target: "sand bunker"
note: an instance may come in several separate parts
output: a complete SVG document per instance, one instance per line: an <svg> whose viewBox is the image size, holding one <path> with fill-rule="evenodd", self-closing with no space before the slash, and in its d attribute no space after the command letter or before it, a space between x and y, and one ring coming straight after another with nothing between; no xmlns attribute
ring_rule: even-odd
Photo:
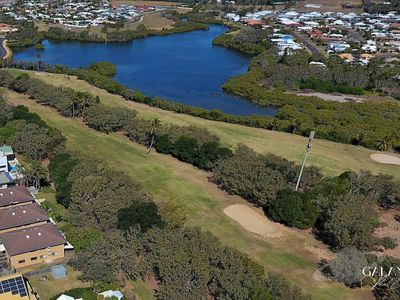
<svg viewBox="0 0 400 300"><path fill-rule="evenodd" d="M239 223L242 227L251 232L260 235L264 237L277 237L281 236L281 230L279 229L279 225L272 222L267 219L267 218L248 206L240 204L237 204L228 206L224 209L224 213Z"/></svg>
<svg viewBox="0 0 400 300"><path fill-rule="evenodd" d="M370 155L370 158L377 162L385 164L399 165L400 167L400 159L399 157L383 154L377 154L379 153Z"/></svg>

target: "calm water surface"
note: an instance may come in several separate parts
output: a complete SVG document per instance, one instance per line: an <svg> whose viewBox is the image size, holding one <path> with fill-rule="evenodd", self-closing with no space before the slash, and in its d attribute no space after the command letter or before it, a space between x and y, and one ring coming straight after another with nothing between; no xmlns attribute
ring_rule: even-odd
<svg viewBox="0 0 400 300"><path fill-rule="evenodd" d="M221 86L229 77L246 72L250 58L230 50L212 45L212 40L227 29L223 26L211 25L209 31L199 31L140 39L125 43L100 44L96 43L62 42L44 41L45 50L41 51L41 60L50 64L61 64L73 67L82 67L97 61L109 61L115 64L117 68L117 74L114 79L118 82L134 89L138 89L146 95L155 96L207 109L219 109L226 113L241 115L259 114L264 115L273 115L276 109L269 107L261 107L236 97L226 94L222 91ZM31 61L37 60L36 50L32 47L15 53L14 60Z"/></svg>

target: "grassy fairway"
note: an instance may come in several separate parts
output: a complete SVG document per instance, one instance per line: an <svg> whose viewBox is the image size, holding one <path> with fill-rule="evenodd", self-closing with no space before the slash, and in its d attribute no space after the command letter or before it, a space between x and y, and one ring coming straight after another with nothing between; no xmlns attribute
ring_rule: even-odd
<svg viewBox="0 0 400 300"><path fill-rule="evenodd" d="M319 260L315 250L326 250L324 246L313 238L311 234L305 231L286 229L282 238L264 240L246 231L237 223L223 213L223 208L230 204L247 202L238 197L228 195L207 180L209 174L192 166L178 161L171 157L153 152L149 155L145 154L146 148L131 142L125 137L119 134L113 134L107 135L88 128L79 121L62 117L53 109L39 105L25 96L10 92L6 92L5 97L10 103L27 105L32 112L36 112L51 126L58 128L67 137L67 147L72 150L96 157L103 160L117 171L124 172L143 185L146 190L158 201L174 201L182 205L187 213L188 225L200 227L213 233L224 243L250 255L253 259L264 266L267 271L277 271L282 273L316 299L367 299L371 296L369 291L351 290L333 282L322 282L314 280L312 276ZM251 131L254 129L237 126L245 130ZM209 123L215 126L225 124L219 123ZM231 135L228 130L224 140ZM178 121L184 122L184 116L181 117Z"/></svg>
<svg viewBox="0 0 400 300"><path fill-rule="evenodd" d="M103 90L90 85L83 81L74 78L66 79L63 75L44 73L36 73L32 72L30 73L51 84L67 86L78 90L87 91L95 95L99 95L102 103L109 106L114 106L124 107L137 110L142 118L151 118L158 117L162 122L167 123L181 125L195 125L199 127L205 127L211 132L220 137L222 142L227 145L235 145L242 143L247 145L260 153L270 152L275 154L300 163L303 157L306 143L306 138L296 135L281 132L277 132L231 124L206 120L159 109L142 104L125 100L119 96L111 94ZM369 156L377 151L370 150L362 147L358 147L316 139L314 143L313 149L308 161L308 163L320 167L326 175L336 175L347 170L352 170L357 171L361 169L369 170L374 173L383 173L392 175L400 179L399 167L392 165L384 165L373 161Z"/></svg>

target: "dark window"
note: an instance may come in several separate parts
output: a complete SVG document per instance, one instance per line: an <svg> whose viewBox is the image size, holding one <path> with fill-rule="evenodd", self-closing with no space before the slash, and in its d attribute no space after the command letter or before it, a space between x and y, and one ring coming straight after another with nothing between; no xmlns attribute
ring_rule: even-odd
<svg viewBox="0 0 400 300"><path fill-rule="evenodd" d="M33 257L32 256L31 261L33 261L37 260L37 257Z"/></svg>
<svg viewBox="0 0 400 300"><path fill-rule="evenodd" d="M21 264L25 263L25 260L19 260L18 263Z"/></svg>

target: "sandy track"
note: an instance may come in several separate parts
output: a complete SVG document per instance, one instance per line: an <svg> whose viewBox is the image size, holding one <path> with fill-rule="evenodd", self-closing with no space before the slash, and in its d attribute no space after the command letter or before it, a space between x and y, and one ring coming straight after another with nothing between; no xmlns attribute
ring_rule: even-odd
<svg viewBox="0 0 400 300"><path fill-rule="evenodd" d="M268 220L265 216L260 214L256 211L248 206L241 204L236 204L228 206L224 209L224 213L234 220L239 223L242 227L251 232L262 236L271 238L274 237L278 237L282 235L282 231L280 230L279 225L272 222Z"/></svg>
<svg viewBox="0 0 400 300"><path fill-rule="evenodd" d="M399 157L383 154L375 153L377 154L374 154L370 155L370 158L375 161L381 163L386 164L399 165L400 167L400 159Z"/></svg>

